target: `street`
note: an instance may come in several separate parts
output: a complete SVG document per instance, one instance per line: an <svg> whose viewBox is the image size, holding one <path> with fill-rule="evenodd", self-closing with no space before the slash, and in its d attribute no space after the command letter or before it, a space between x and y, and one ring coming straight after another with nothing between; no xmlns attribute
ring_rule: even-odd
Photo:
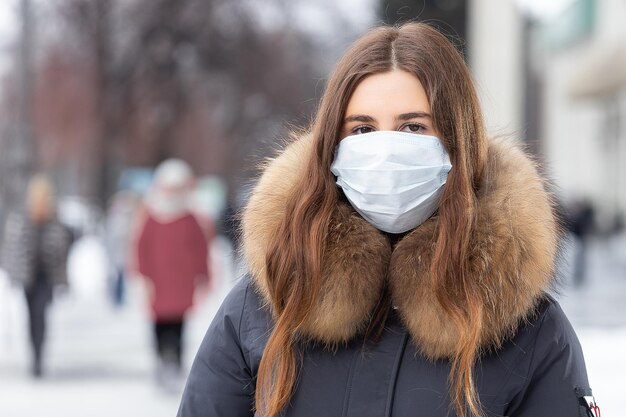
<svg viewBox="0 0 626 417"><path fill-rule="evenodd" d="M130 280L125 305L117 308L105 297L98 273L91 272L83 275L97 281L91 284L76 284L73 292L60 295L52 305L50 313L44 377L40 380L30 378L26 325L25 306L21 292L17 289L0 289L0 352L0 417L43 417L66 416L101 417L110 416L175 416L181 393L169 393L157 387L152 342L152 334L143 283L137 280ZM232 284L229 271L224 263L216 267L229 279L219 279L210 295L191 313L184 332L184 358L188 369L204 334L216 310ZM92 242L83 242L83 247L73 251L87 258L73 265L83 271L98 267L96 248ZM229 259L227 253L221 259ZM3 305L5 298L10 302Z"/></svg>

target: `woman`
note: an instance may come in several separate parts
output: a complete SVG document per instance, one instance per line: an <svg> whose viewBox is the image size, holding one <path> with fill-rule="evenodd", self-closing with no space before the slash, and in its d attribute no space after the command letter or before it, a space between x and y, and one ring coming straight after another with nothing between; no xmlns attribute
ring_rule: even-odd
<svg viewBox="0 0 626 417"><path fill-rule="evenodd" d="M194 178L191 169L187 163L178 159L167 159L156 168L154 183L145 200L145 208L140 215L143 221L136 242L137 264L139 272L146 279L151 299L156 351L159 360L157 371L158 382L166 389L177 390L182 364L182 339L185 314L192 307L195 289L208 280L208 245L207 238L189 207L189 195L194 185Z"/></svg>
<svg viewBox="0 0 626 417"><path fill-rule="evenodd" d="M11 279L23 287L27 304L30 341L32 353L31 371L33 376L41 377L43 373L43 353L46 331L46 313L53 296L54 285L67 286L67 257L71 239L68 229L59 223L56 217L56 212L53 186L45 176L40 174L34 176L30 181L27 192L27 215L14 213L8 218L6 232L3 264L6 268Z"/></svg>
<svg viewBox="0 0 626 417"><path fill-rule="evenodd" d="M251 274L226 299L208 331L193 364L178 416L317 416L567 416L590 415L592 399L580 345L560 306L545 292L552 280L559 232L551 200L532 162L511 142L487 139L473 82L460 54L444 36L425 24L410 24L397 28L377 28L357 41L342 59L330 78L311 132L295 140L265 170L243 215L243 249Z"/></svg>

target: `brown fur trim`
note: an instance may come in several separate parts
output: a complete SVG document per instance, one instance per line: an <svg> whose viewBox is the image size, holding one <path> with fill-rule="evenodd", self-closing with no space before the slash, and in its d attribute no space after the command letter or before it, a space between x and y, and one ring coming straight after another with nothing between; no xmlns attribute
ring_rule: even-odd
<svg viewBox="0 0 626 417"><path fill-rule="evenodd" d="M557 245L557 224L552 211L552 204L534 165L516 145L509 141L500 139L491 141L488 152L488 161L483 186L478 196L477 224L470 246L469 276L479 282L483 313L483 328L480 347L496 347L517 328L519 322L531 312L537 300L549 285L552 274ZM426 356L433 358L452 356L457 338L454 325L436 300L429 270L436 240L437 219L434 217L410 233L394 248L389 275L392 297L415 343Z"/></svg>
<svg viewBox="0 0 626 417"><path fill-rule="evenodd" d="M364 220L347 204L340 202L331 220L323 263L323 285L318 304L300 331L308 337L330 345L347 341L362 331L367 324L384 285L389 285L392 298L412 338L423 354L431 358L449 357L453 354L457 337L454 326L435 298L429 271L436 241L437 217L432 218L403 237L392 250L387 237ZM558 232L550 198L533 163L514 143L501 139L490 141L487 167L482 188L478 196L477 226L472 240L468 275L480 282L480 296L483 302L483 330L481 336L481 347L496 347L515 330L522 319L532 312L535 303L549 284L552 275ZM272 306L265 271L265 256L269 240L284 219L285 204L299 175L303 175L308 157L314 151L310 137L303 137L287 147L283 153L268 166L252 196L243 216L243 248L254 282L267 303Z"/></svg>
<svg viewBox="0 0 626 417"><path fill-rule="evenodd" d="M346 342L365 329L385 284L385 278L391 251L387 238L356 213L349 205L341 203L332 215L326 240L325 256L322 267L323 282L317 303L306 322L301 327L302 336L330 345ZM299 175L303 175L308 157L313 150L312 139L305 137L288 146L280 156L269 164L254 191L243 215L243 252L257 287L269 307L273 305L269 291L265 266L267 249L271 237L275 236L284 217L285 206Z"/></svg>
<svg viewBox="0 0 626 417"><path fill-rule="evenodd" d="M292 194L299 175L304 175L302 164L306 161L313 149L313 142L308 137L304 137L291 143L278 158L268 163L262 175L251 196L242 216L242 251L251 275L255 280L256 286L267 303L271 304L267 281L265 264L269 241L278 231L280 224L284 219L284 213L288 198Z"/></svg>
<svg viewBox="0 0 626 417"><path fill-rule="evenodd" d="M323 283L318 303L310 315L311 319L304 327L304 331L307 336L329 345L346 342L365 329L383 290L391 252L391 245L384 234L375 229L346 203L339 204L331 219L329 230L326 240L325 255L322 268Z"/></svg>

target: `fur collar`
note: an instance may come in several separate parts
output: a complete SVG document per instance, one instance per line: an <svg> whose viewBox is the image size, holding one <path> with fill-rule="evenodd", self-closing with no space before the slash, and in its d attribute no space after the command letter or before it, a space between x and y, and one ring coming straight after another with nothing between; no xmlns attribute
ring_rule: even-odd
<svg viewBox="0 0 626 417"><path fill-rule="evenodd" d="M302 333L313 340L332 345L348 341L365 329L384 285L389 286L393 302L414 342L423 354L433 359L453 356L457 335L452 320L436 300L428 271L435 247L437 220L436 215L407 234L392 248L388 238L358 215L349 204L340 202L332 216L326 242L323 276L324 281L318 302L308 321L302 325ZM550 284L557 247L558 227L553 213L551 200L533 163L515 143L502 139L493 139L489 144L487 169L479 195L478 222L471 246L469 276L481 283L483 319L480 347L496 347L515 330L521 321L532 313L536 303ZM273 305L267 286L265 259L268 242L284 220L284 208L298 176L305 175L305 162L313 149L313 141L306 135L287 146L280 156L269 163L253 193L243 215L243 251L256 287L268 306Z"/></svg>

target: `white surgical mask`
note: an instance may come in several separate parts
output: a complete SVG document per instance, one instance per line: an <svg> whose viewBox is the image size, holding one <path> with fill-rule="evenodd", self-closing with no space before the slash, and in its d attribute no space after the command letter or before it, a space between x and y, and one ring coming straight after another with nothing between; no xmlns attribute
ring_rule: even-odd
<svg viewBox="0 0 626 417"><path fill-rule="evenodd" d="M348 200L357 212L370 223L380 230L391 233L403 233L416 227L432 216L437 209L440 195L452 166L447 152L438 137L395 131L376 131L368 133L346 137L339 143L331 169Z"/></svg>

